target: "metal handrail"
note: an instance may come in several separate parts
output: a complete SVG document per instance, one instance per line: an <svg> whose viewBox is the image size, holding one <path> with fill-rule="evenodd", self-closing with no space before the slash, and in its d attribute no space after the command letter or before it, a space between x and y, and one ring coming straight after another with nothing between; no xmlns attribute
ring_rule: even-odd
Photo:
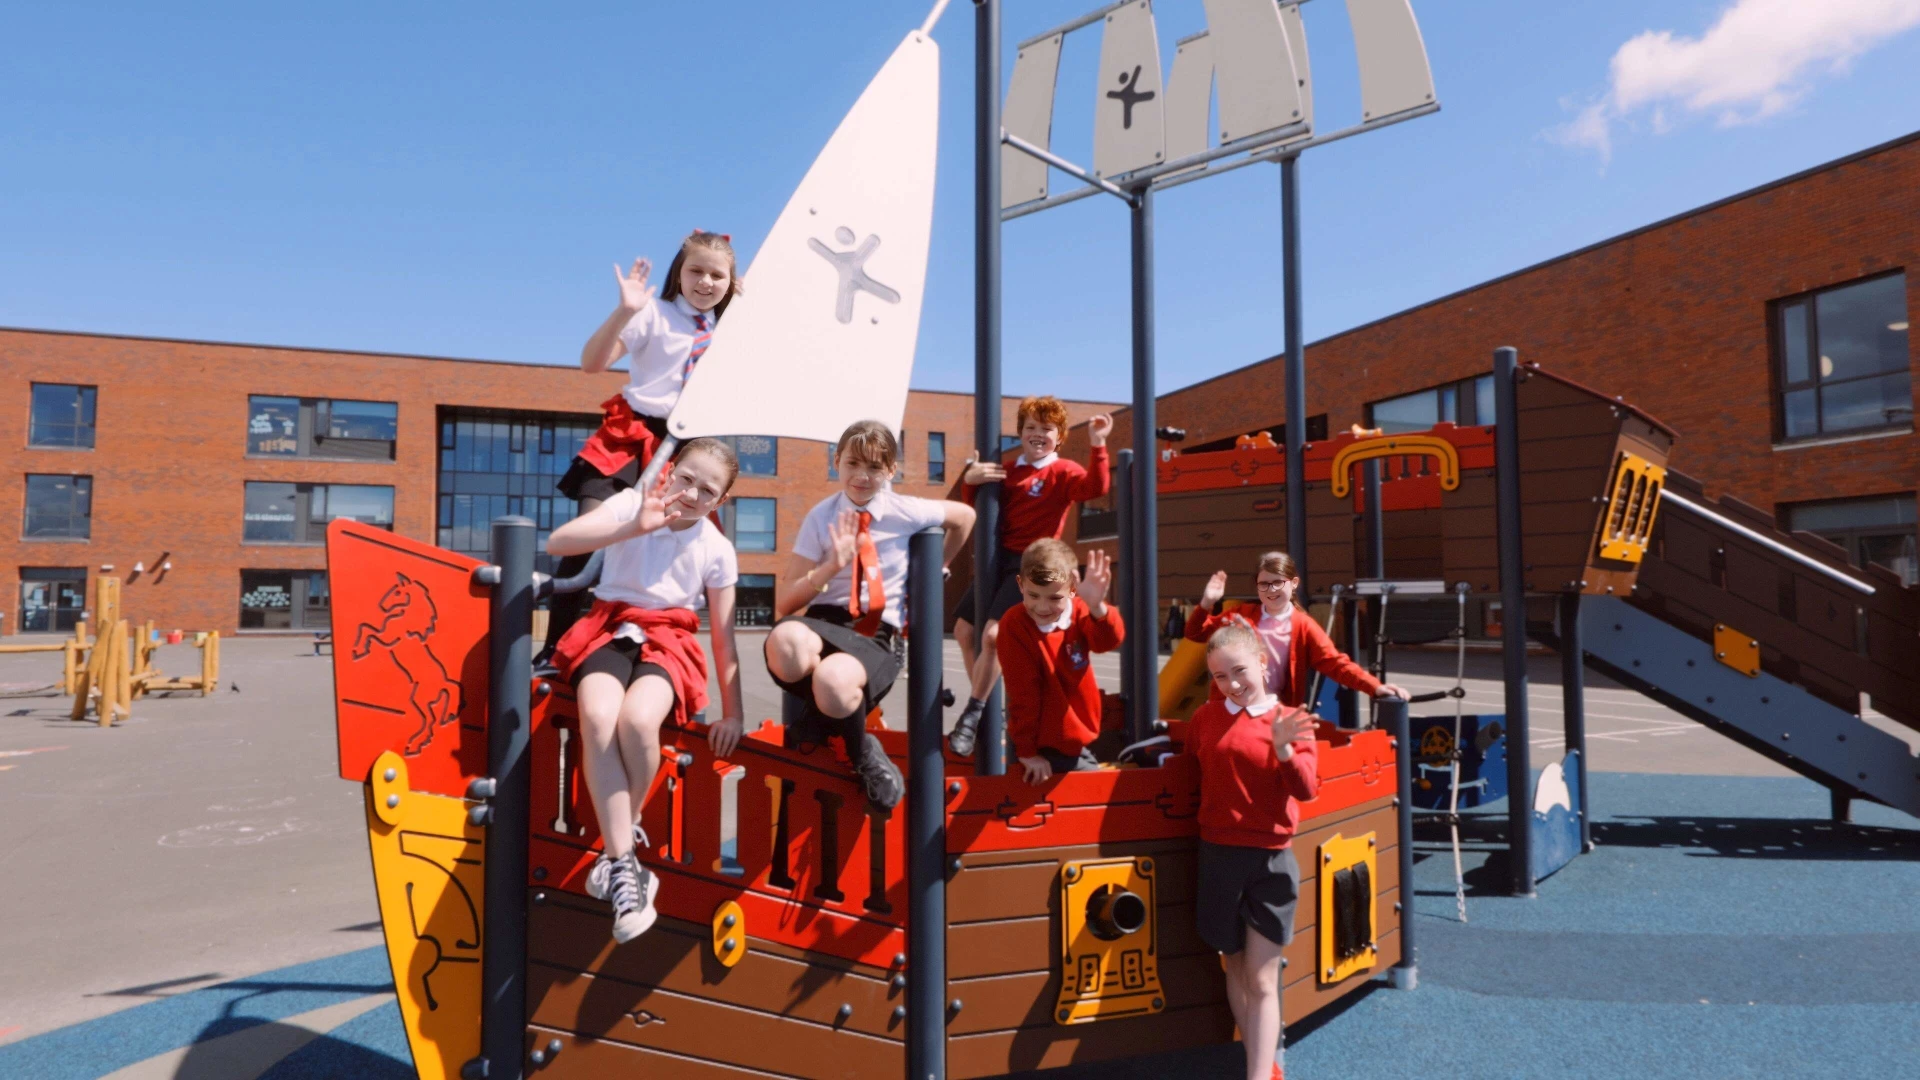
<svg viewBox="0 0 1920 1080"><path fill-rule="evenodd" d="M1742 536L1817 572L1867 595L1875 595L1875 587L1829 566L1776 540L1677 494L1668 487L1661 490L1662 497L1694 513L1712 520Z"/></svg>

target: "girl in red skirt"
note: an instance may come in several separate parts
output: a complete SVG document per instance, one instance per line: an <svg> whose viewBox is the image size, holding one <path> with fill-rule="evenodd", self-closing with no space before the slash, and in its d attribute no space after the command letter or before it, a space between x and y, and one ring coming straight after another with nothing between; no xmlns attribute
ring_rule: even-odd
<svg viewBox="0 0 1920 1080"><path fill-rule="evenodd" d="M608 549L592 609L561 637L553 657L560 674L575 686L583 751L582 770L601 828L605 851L588 874L587 892L612 904L614 940L628 942L653 924L658 878L638 862L634 851L647 840L639 825L642 807L660 765L660 726L670 715L683 729L708 706L708 665L696 637L699 607L709 608L713 659L718 668L722 717L706 733L716 757L731 755L742 735L742 694L733 630L737 558L733 546L708 515L723 501L737 474L737 458L724 442L702 438L687 442L651 494L629 489L614 493L605 503L552 531L548 553L567 556Z"/></svg>
<svg viewBox="0 0 1920 1080"><path fill-rule="evenodd" d="M578 513L586 514L616 493L633 487L666 433L665 423L689 376L707 348L715 324L742 287L728 235L697 230L687 237L670 265L657 297L650 281L651 263L643 257L624 273L615 265L620 303L588 340L581 353L581 368L590 374L606 371L623 358L629 358L629 385L602 404L604 419L557 484L558 491L578 503ZM549 653L585 605L585 593L556 595L552 600L546 649ZM564 558L555 569L556 578L574 577L587 565L586 554Z"/></svg>

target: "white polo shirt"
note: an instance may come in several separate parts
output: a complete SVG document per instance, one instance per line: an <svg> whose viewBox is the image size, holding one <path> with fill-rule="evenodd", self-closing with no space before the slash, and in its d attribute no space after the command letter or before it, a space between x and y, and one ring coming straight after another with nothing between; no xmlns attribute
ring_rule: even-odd
<svg viewBox="0 0 1920 1080"><path fill-rule="evenodd" d="M608 546L599 583L593 591L596 598L654 610L682 608L698 611L705 603L707 589L734 586L738 579L737 556L732 543L710 519L703 518L689 528L678 530L667 527ZM637 490L629 489L619 492L604 503L622 523L634 520L643 501Z"/></svg>
<svg viewBox="0 0 1920 1080"><path fill-rule="evenodd" d="M897 629L903 626L902 607L908 570L909 538L917 532L944 524L946 510L940 501L896 494L888 487L877 493L865 507L857 506L841 491L813 507L799 528L793 547L795 553L818 563L832 550L830 529L842 511L864 509L873 515L869 528L879 558L886 601L882 619ZM836 573L825 592L808 602L846 607L851 597L852 563Z"/></svg>
<svg viewBox="0 0 1920 1080"><path fill-rule="evenodd" d="M635 313L618 337L630 362L629 383L622 391L630 407L639 415L667 418L685 386L687 362L695 338L700 332L694 318L699 312L683 295L671 301L661 301L656 297ZM711 327L718 319L712 311L705 313Z"/></svg>

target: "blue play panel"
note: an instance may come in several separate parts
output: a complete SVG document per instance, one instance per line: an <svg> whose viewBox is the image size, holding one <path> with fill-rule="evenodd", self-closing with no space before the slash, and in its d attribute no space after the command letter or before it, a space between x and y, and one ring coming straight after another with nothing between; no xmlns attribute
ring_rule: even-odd
<svg viewBox="0 0 1920 1080"><path fill-rule="evenodd" d="M1505 817L1493 807L1465 822L1469 924L1457 923L1443 826L1420 826L1415 880L1420 989L1409 993L1377 987L1292 1032L1286 1067L1293 1080L1543 1080L1549 1078L1891 1077L1913 1075L1920 1043L1920 822L1878 806L1860 805L1854 826L1828 824L1826 791L1801 779L1593 773L1589 776L1596 848L1544 881L1533 901L1501 897L1505 853L1492 849ZM0 1078L88 1080L171 1050L367 998L391 989L385 956L373 948L187 993L0 1047ZM263 1080L401 1080L412 1075L396 1009L389 1001L312 1039L261 1074ZM1047 1080L1159 1080L1167 1076L1237 1076L1238 1048L1056 1070ZM175 1076L224 1080L189 1053Z"/></svg>
<svg viewBox="0 0 1920 1080"><path fill-rule="evenodd" d="M1504 798L1507 793L1507 771L1504 715L1467 715L1460 717L1459 808L1463 810L1480 807ZM1454 717L1450 714L1410 717L1410 736L1416 750L1412 800L1417 809L1446 810L1450 804L1449 793L1452 777L1448 757L1453 745Z"/></svg>

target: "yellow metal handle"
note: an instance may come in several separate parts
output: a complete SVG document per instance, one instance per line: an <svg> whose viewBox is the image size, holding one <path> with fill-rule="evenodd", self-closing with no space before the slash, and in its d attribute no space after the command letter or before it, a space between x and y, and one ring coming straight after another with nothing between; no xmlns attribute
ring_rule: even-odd
<svg viewBox="0 0 1920 1080"><path fill-rule="evenodd" d="M1438 458L1442 490L1452 491L1459 487L1459 453L1450 441L1435 436L1421 435L1394 435L1356 441L1336 452L1332 464L1332 495L1336 498L1345 498L1350 490L1349 467L1358 462L1386 457L1413 456Z"/></svg>

